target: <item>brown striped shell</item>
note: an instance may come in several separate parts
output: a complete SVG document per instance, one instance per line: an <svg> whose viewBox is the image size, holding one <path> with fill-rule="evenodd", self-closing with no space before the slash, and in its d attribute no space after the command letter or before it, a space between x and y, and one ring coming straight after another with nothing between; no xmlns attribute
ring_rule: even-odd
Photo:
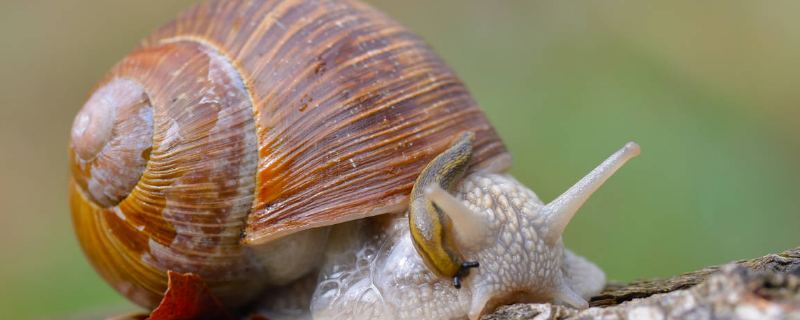
<svg viewBox="0 0 800 320"><path fill-rule="evenodd" d="M508 158L505 147L459 79L419 37L375 9L356 1L275 0L271 1L218 0L205 2L187 11L143 40L136 50L117 64L97 85L74 121L70 143L71 171L70 198L73 221L83 250L103 278L132 301L149 308L158 304L167 285L166 270L199 273L224 303L234 306L247 302L269 283L252 254L253 248L296 232L384 213L403 211L415 179L427 163L446 148L459 133L468 130L477 133L472 171Z"/></svg>

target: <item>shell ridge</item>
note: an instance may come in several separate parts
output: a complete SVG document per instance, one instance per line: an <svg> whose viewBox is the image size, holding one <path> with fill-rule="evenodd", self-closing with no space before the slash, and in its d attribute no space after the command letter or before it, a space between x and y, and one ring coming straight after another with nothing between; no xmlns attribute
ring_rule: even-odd
<svg viewBox="0 0 800 320"><path fill-rule="evenodd" d="M223 58L235 71L238 80L243 84L241 89L246 93L247 101L242 103L248 103L251 107L253 118L257 113L257 107L254 102L254 95L250 87L246 85L249 81L245 76L248 74L242 69L240 64L230 56L229 52L224 51L223 47L217 44L203 38L188 35L186 36L179 36L163 39L159 42L163 44L184 41L196 43L201 45L206 49ZM247 227L247 222L250 216L254 211L253 209L256 204L258 185L259 187L259 174L253 174L253 182L256 187L253 192L253 197L251 202L248 206L249 210L242 218L241 230L239 231L240 243L244 238ZM259 129L259 123L253 119L254 125L254 130L253 135L256 140L256 151L258 146L262 144L260 140L262 138L258 135Z"/></svg>

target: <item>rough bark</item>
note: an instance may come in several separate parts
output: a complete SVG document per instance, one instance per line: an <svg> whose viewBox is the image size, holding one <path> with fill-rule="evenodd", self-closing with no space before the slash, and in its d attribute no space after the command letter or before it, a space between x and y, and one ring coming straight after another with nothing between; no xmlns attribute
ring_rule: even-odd
<svg viewBox="0 0 800 320"><path fill-rule="evenodd" d="M800 247L777 254L772 254L756 259L742 260L721 266L714 266L664 279L637 280L627 284L612 283L607 286L605 291L590 300L590 308L579 312L567 307L549 304L519 304L500 307L492 314L484 316L483 320L518 319L722 319L800 319Z"/></svg>

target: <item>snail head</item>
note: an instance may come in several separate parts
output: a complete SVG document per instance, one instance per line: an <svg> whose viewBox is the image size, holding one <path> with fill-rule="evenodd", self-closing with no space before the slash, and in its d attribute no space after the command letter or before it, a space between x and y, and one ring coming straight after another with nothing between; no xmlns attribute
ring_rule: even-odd
<svg viewBox="0 0 800 320"><path fill-rule="evenodd" d="M640 147L632 141L611 156L556 199L544 205L535 193L508 175L479 171L469 175L461 180L452 195L438 184L427 185L423 193L425 198L436 206L450 224L442 228L452 233L453 242L456 247L449 250L459 252L461 260L478 262L481 266L473 270L470 275L462 280L471 293L470 318L477 318L484 310L503 303L518 302L551 301L555 299L581 309L588 307L586 300L590 288L602 287L604 276L597 266L564 251L561 235L569 222L580 207L596 189L629 159L640 153ZM594 282L571 281L571 276L596 274ZM567 266L562 262L566 259L580 260Z"/></svg>

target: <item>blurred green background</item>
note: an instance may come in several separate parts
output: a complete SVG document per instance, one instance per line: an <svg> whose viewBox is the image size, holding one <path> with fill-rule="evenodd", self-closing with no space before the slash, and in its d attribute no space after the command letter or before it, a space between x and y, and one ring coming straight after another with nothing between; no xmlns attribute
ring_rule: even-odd
<svg viewBox="0 0 800 320"><path fill-rule="evenodd" d="M799 2L659 1L466 1L369 1L423 36L463 78L515 156L514 175L549 202L627 141L636 141L644 148L641 156L630 161L589 200L570 225L564 238L567 246L600 265L613 280L668 276L710 265L777 252L800 245L800 186L800 89L800 35ZM0 1L0 312L0 319L82 318L87 314L112 314L136 309L102 282L82 256L72 233L67 204L67 139L72 120L93 84L146 34L195 1L109 1L105 0L43 1Z"/></svg>

